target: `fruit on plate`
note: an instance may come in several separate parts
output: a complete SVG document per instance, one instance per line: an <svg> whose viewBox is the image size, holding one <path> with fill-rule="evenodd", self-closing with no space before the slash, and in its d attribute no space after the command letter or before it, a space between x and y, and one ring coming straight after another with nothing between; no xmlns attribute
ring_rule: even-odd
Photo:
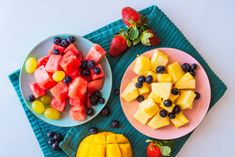
<svg viewBox="0 0 235 157"><path fill-rule="evenodd" d="M90 135L84 138L80 144L77 151L76 157L115 157L131 157L133 156L132 149L131 145L129 141L125 136L121 134L117 134L110 132L101 132L99 133Z"/></svg>
<svg viewBox="0 0 235 157"><path fill-rule="evenodd" d="M104 49L99 44L94 44L90 49L86 57L83 57L82 52L78 50L75 44L75 37L69 36L66 40L56 36L53 41L54 43L46 56L42 56L38 59L31 57L28 58L25 64L25 69L28 74L34 73L35 82L31 82L29 86L32 94L27 97L28 101L32 103L32 107L33 111L39 114L44 113L45 117L52 120L56 120L60 119L60 115L68 106L70 109L69 114L71 118L76 121L84 121L88 115L90 116L94 115L94 110L91 105L105 104L105 100L100 92L103 87L105 79L105 73L101 63L100 64L106 53Z"/></svg>
<svg viewBox="0 0 235 157"><path fill-rule="evenodd" d="M198 100L200 97L200 93L194 91L196 88L196 80L192 74L193 71L194 73L197 66L194 62L191 66L187 63L183 63L181 67L180 62L174 61L170 61L168 57L164 52L157 50L152 50L152 56L148 57L144 55L137 56L133 67L133 71L135 75L130 81L121 93L121 97L124 101L129 102L136 100L139 104L137 111L133 115L134 118L141 123L148 126L153 129L158 129L170 125L171 123L177 128L181 127L190 122L181 110L192 109L194 100Z"/></svg>

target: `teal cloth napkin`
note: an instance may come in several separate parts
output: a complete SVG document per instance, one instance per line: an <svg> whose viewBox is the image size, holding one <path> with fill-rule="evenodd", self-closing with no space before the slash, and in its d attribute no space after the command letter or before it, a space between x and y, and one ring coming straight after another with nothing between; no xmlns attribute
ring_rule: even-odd
<svg viewBox="0 0 235 157"><path fill-rule="evenodd" d="M88 123L77 127L67 128L63 128L50 125L40 120L33 115L26 106L20 93L19 82L19 70L8 76L14 87L31 125L43 152L46 157L60 157L69 156L74 157L75 155L80 141L89 134L88 129L93 126L97 127L101 131L110 131L123 134L127 136L131 142L134 152L134 157L144 157L147 144L144 142L148 138L134 129L125 117L122 111L119 99L119 97L114 95L114 90L119 88L122 76L128 66L135 58L137 54L139 54L156 47L146 47L139 44L131 48L123 55L118 58L114 58L107 56L111 66L113 76L114 76L112 93L107 104L111 109L112 114L108 117L99 116ZM196 58L204 68L209 78L210 82L212 95L211 98L210 108L221 98L227 89L225 85L211 69L205 61L179 30L159 8L155 6L151 6L141 11L141 13L147 17L150 25L161 39L161 43L158 47L172 47L186 52ZM107 52L109 49L109 45L113 35L119 31L119 29L125 27L122 21L118 20L87 35L84 37L90 40L101 45ZM47 143L47 138L46 136L47 132L52 130L60 132L66 136L64 140L60 145L63 151L59 152L54 152ZM180 150L191 134L191 133L183 137L175 139L176 145L173 150L172 156L175 156ZM115 119L121 122L120 128L114 129L110 126L111 121Z"/></svg>

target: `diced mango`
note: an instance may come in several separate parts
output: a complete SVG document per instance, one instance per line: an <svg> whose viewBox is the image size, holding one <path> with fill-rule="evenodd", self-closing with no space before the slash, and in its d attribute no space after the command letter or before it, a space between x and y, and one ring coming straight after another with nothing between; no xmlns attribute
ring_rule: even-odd
<svg viewBox="0 0 235 157"><path fill-rule="evenodd" d="M149 71L146 75L146 76L151 75L153 78L153 82L156 82L157 80L157 73L152 71Z"/></svg>
<svg viewBox="0 0 235 157"><path fill-rule="evenodd" d="M188 123L190 121L184 116L185 115L181 112L175 115L177 116L173 119L170 119L170 120L174 125L177 129L178 128Z"/></svg>
<svg viewBox="0 0 235 157"><path fill-rule="evenodd" d="M160 107L168 111L168 112L172 112L174 107L175 107L175 104L171 104L173 105L169 107L166 107L164 104L163 105L164 99L160 105Z"/></svg>
<svg viewBox="0 0 235 157"><path fill-rule="evenodd" d="M152 92L164 99L168 99L170 97L171 91L172 83L153 83L151 84Z"/></svg>
<svg viewBox="0 0 235 157"><path fill-rule="evenodd" d="M130 102L138 97L138 91L136 87L135 88L135 83L131 82L130 82L126 87L122 93L121 96L126 102Z"/></svg>
<svg viewBox="0 0 235 157"><path fill-rule="evenodd" d="M149 116L139 107L136 113L134 114L134 118L140 122L140 123L145 124L146 124L149 118Z"/></svg>
<svg viewBox="0 0 235 157"><path fill-rule="evenodd" d="M157 74L157 78L158 82L171 82L172 80L171 75L169 74Z"/></svg>
<svg viewBox="0 0 235 157"><path fill-rule="evenodd" d="M152 66L152 70L155 71L158 66L166 66L166 65L168 62L168 56L162 52L158 50L155 50L155 51L152 56L151 58Z"/></svg>
<svg viewBox="0 0 235 157"><path fill-rule="evenodd" d="M196 83L195 79L193 77L190 73L187 73L182 77L175 83L175 87L179 89L195 89Z"/></svg>
<svg viewBox="0 0 235 157"><path fill-rule="evenodd" d="M150 118L154 116L159 110L159 108L154 102L152 99L147 99L143 101L139 104L139 106L148 116L148 118Z"/></svg>
<svg viewBox="0 0 235 157"><path fill-rule="evenodd" d="M162 101L162 98L153 92L151 92L148 97L149 100L151 98L155 103L159 103L159 105Z"/></svg>
<svg viewBox="0 0 235 157"><path fill-rule="evenodd" d="M179 96L180 95L173 95L171 92L169 99L173 102L175 102Z"/></svg>
<svg viewBox="0 0 235 157"><path fill-rule="evenodd" d="M95 143L91 144L90 149L91 150L93 151L89 151L89 153L88 157L92 157L97 156L98 157L102 157L106 154L105 151L105 145L101 144L93 144Z"/></svg>
<svg viewBox="0 0 235 157"><path fill-rule="evenodd" d="M143 87L142 88L138 88L138 92L140 96L141 95L146 94L150 92L148 85L145 83L143 83Z"/></svg>
<svg viewBox="0 0 235 157"><path fill-rule="evenodd" d="M122 157L122 155L118 144L109 144L108 146L107 144L106 151L106 156L105 157L113 157L115 153L115 157ZM94 155L93 157L95 157ZM105 156L101 156L103 157Z"/></svg>
<svg viewBox="0 0 235 157"><path fill-rule="evenodd" d="M132 157L132 149L130 143L127 143L123 144L119 144L120 149L121 151L122 157Z"/></svg>
<svg viewBox="0 0 235 157"><path fill-rule="evenodd" d="M169 118L168 117L164 117L164 118L159 115L161 114L157 113L148 123L147 125L151 128L156 129L166 126L170 124Z"/></svg>
<svg viewBox="0 0 235 157"><path fill-rule="evenodd" d="M166 69L167 69L167 73L169 73L171 75L173 83L177 82L184 74L184 72L181 67L179 63L178 62L174 62L170 64L169 64Z"/></svg>
<svg viewBox="0 0 235 157"><path fill-rule="evenodd" d="M149 70L151 69L152 65L151 61L150 60L147 56L141 55L139 56L138 56L135 62L135 64L133 70L136 74L141 75L146 75Z"/></svg>
<svg viewBox="0 0 235 157"><path fill-rule="evenodd" d="M181 93L179 97L176 102L176 104L180 105L181 109L191 109L193 104L194 99L196 96L195 92L192 90L181 90Z"/></svg>

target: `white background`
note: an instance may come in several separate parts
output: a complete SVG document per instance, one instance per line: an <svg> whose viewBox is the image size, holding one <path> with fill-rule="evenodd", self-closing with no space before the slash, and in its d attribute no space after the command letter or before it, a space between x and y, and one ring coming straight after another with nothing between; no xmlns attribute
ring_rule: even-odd
<svg viewBox="0 0 235 157"><path fill-rule="evenodd" d="M1 56L0 67L0 138L0 157L39 157L43 155L32 131L26 116L12 87L7 77L7 75L20 67L26 54L41 40L51 35L61 33L71 33L83 35L99 28L115 20L120 18L120 11L123 6L131 6L138 10L154 4L159 6L179 28L206 60L211 67L226 84L228 89L225 95L209 113L184 146L178 155L180 157L211 157L234 156L235 124L234 125L235 115L235 105L233 96L235 91L235 25L235 0L199 0L195 1L183 0L163 0L159 1L153 0L115 0L101 0L97 1L85 0L80 1L76 0L33 0L0 0L0 52Z"/></svg>

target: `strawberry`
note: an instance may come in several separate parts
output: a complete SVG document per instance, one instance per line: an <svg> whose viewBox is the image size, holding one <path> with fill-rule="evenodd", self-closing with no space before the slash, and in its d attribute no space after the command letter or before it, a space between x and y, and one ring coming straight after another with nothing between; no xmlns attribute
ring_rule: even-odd
<svg viewBox="0 0 235 157"><path fill-rule="evenodd" d="M148 139L148 140L145 141L150 144L147 147L146 151L147 157L160 157L171 156L171 152L173 148L175 145L174 141L160 141Z"/></svg>
<svg viewBox="0 0 235 157"><path fill-rule="evenodd" d="M130 46L130 42L125 35L121 34L116 34L118 35L115 35L111 42L109 53L111 55L109 56L116 57L124 53Z"/></svg>
<svg viewBox="0 0 235 157"><path fill-rule="evenodd" d="M153 142L149 143L149 144L147 148L147 157L162 157L161 151L159 146L158 146Z"/></svg>
<svg viewBox="0 0 235 157"><path fill-rule="evenodd" d="M141 15L134 9L130 7L125 7L122 9L122 13L121 11L123 22L129 27L131 27L136 25L140 23L141 23Z"/></svg>
<svg viewBox="0 0 235 157"><path fill-rule="evenodd" d="M156 34L152 31L154 30L149 29L144 31L141 33L141 43L146 46L155 46L159 44L160 42L160 38L156 36Z"/></svg>

